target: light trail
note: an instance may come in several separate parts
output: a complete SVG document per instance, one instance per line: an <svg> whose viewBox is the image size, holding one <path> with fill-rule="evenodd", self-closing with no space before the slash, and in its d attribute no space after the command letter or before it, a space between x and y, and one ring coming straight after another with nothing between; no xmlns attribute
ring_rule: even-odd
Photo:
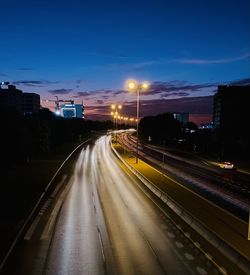
<svg viewBox="0 0 250 275"><path fill-rule="evenodd" d="M137 180L125 173L110 149L110 136L103 136L97 140L93 146L88 146L81 153L76 164L74 173L71 180L73 181L71 189L62 207L55 229L44 274L156 274L197 274L197 270L204 274L212 274L216 272L211 265L207 266L207 260L203 262L188 244L180 231L172 225L170 221L138 187Z"/></svg>

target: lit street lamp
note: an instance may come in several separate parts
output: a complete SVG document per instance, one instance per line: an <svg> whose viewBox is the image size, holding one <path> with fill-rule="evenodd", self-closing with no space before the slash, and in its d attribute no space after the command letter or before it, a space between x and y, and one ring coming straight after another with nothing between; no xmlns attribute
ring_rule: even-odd
<svg viewBox="0 0 250 275"><path fill-rule="evenodd" d="M118 110L121 110L122 109L122 105L118 104L119 105L112 104L111 107L112 111L111 114L113 117L114 121L113 121L114 123L114 127L117 132L117 120L120 116L119 115ZM115 132L116 141L117 139L116 133Z"/></svg>
<svg viewBox="0 0 250 275"><path fill-rule="evenodd" d="M139 83L134 80L131 80L127 81L127 87L128 91L136 92L137 102L137 110L136 127L137 136L136 149L136 163L138 163L138 131L139 119L140 105L139 100L140 102L140 92L143 91L147 90L149 88L149 84L150 83L146 82Z"/></svg>

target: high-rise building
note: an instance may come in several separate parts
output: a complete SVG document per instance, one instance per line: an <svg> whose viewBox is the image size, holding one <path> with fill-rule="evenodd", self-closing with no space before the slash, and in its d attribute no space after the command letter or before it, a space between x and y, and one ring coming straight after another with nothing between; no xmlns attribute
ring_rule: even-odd
<svg viewBox="0 0 250 275"><path fill-rule="evenodd" d="M189 113L172 113L175 119L182 123L183 124L185 124L189 122Z"/></svg>
<svg viewBox="0 0 250 275"><path fill-rule="evenodd" d="M23 93L22 98L23 106L23 110L24 114L33 113L38 112L40 109L40 95L39 95L35 93Z"/></svg>
<svg viewBox="0 0 250 275"><path fill-rule="evenodd" d="M22 96L23 92L15 87L14 85L8 85L8 88L6 89L0 89L0 106L3 106L8 107L12 109L14 109L20 112L21 114L23 111Z"/></svg>
<svg viewBox="0 0 250 275"><path fill-rule="evenodd" d="M35 93L24 93L20 90L15 87L17 86L12 85L8 85L8 88L2 89L1 87L0 92L0 105L10 108L14 109L24 114L38 112L40 108L40 95L39 95Z"/></svg>
<svg viewBox="0 0 250 275"><path fill-rule="evenodd" d="M61 116L65 118L84 118L84 106L81 104L63 104L62 106L61 104L60 112Z"/></svg>
<svg viewBox="0 0 250 275"><path fill-rule="evenodd" d="M214 128L225 130L235 129L234 130L246 128L249 123L249 113L250 91L250 86L240 86L222 85L218 87L218 92L214 95L213 118L213 122Z"/></svg>

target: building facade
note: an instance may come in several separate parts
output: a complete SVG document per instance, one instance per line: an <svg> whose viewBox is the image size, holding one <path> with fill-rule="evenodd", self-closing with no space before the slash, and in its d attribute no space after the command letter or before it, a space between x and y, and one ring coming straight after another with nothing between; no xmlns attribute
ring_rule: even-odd
<svg viewBox="0 0 250 275"><path fill-rule="evenodd" d="M23 112L22 96L23 92L15 87L14 85L8 85L8 88L6 89L0 89L0 106L3 106L17 111L21 113Z"/></svg>
<svg viewBox="0 0 250 275"><path fill-rule="evenodd" d="M81 104L62 104L60 110L60 115L65 118L84 118L84 106Z"/></svg>
<svg viewBox="0 0 250 275"><path fill-rule="evenodd" d="M185 124L189 122L189 113L172 113L175 119L183 124Z"/></svg>
<svg viewBox="0 0 250 275"><path fill-rule="evenodd" d="M24 114L33 113L38 112L40 109L40 95L39 95L35 93L23 93L22 98L23 110Z"/></svg>
<svg viewBox="0 0 250 275"><path fill-rule="evenodd" d="M221 143L221 158L240 158L242 159L249 158L250 148L249 118L250 87L250 86L218 86L218 92L214 95L213 118L214 130L217 138L217 142Z"/></svg>
<svg viewBox="0 0 250 275"><path fill-rule="evenodd" d="M249 122L249 113L250 91L250 86L244 86L222 85L218 87L218 92L214 95L213 114L213 122L214 128L225 129L232 129L245 128Z"/></svg>
<svg viewBox="0 0 250 275"><path fill-rule="evenodd" d="M15 87L17 86L12 85L8 85L8 89L4 88L4 89L0 88L0 106L4 106L8 108L10 108L24 114L38 112L40 108L40 95L33 93L24 93L20 90Z"/></svg>

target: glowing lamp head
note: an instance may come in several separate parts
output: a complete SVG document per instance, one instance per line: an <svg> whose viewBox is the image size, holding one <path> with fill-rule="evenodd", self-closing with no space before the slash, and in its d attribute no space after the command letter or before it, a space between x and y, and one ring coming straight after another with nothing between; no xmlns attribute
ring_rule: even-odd
<svg viewBox="0 0 250 275"><path fill-rule="evenodd" d="M118 109L122 109L122 105L118 105Z"/></svg>
<svg viewBox="0 0 250 275"><path fill-rule="evenodd" d="M128 80L130 81L127 81L126 86L128 90L129 91L133 91L137 89L137 85L136 81L132 80Z"/></svg>
<svg viewBox="0 0 250 275"><path fill-rule="evenodd" d="M143 82L141 86L142 89L144 90L148 90L150 86L148 82Z"/></svg>
<svg viewBox="0 0 250 275"><path fill-rule="evenodd" d="M113 109L115 109L115 105L113 103L111 106L111 109L115 110Z"/></svg>

